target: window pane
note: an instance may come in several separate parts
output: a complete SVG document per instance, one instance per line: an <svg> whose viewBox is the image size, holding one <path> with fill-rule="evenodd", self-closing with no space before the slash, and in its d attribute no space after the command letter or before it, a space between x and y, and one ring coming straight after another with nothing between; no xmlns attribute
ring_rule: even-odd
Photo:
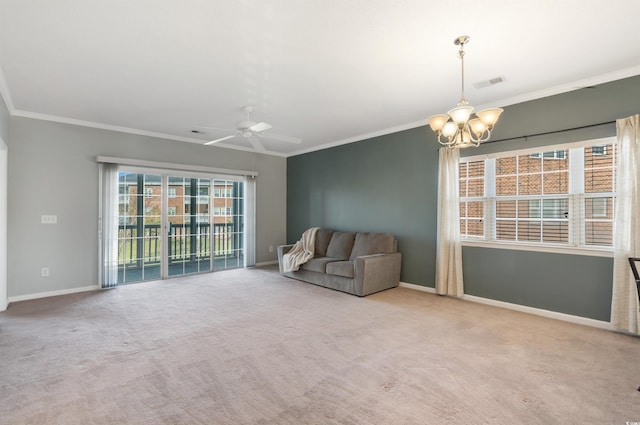
<svg viewBox="0 0 640 425"><path fill-rule="evenodd" d="M522 200L518 202L518 218L540 218L541 209L540 204L540 200Z"/></svg>
<svg viewBox="0 0 640 425"><path fill-rule="evenodd" d="M496 218L514 218L516 215L516 201L496 201Z"/></svg>
<svg viewBox="0 0 640 425"><path fill-rule="evenodd" d="M516 225L515 221L498 220L496 223L496 240L515 240L516 236Z"/></svg>
<svg viewBox="0 0 640 425"><path fill-rule="evenodd" d="M461 163L459 168L460 178L460 197L475 197L484 196L484 167L485 169L484 161L474 161L467 163Z"/></svg>
<svg viewBox="0 0 640 425"><path fill-rule="evenodd" d="M585 218L588 219L600 218L613 219L613 198L609 197L603 197L599 198L585 198Z"/></svg>
<svg viewBox="0 0 640 425"><path fill-rule="evenodd" d="M592 169L585 169L585 193L609 192L613 191L613 168L594 168Z"/></svg>
<svg viewBox="0 0 640 425"><path fill-rule="evenodd" d="M538 195L542 193L542 174L532 174L528 175L518 175L518 195Z"/></svg>
<svg viewBox="0 0 640 425"><path fill-rule="evenodd" d="M590 245L613 246L613 222L587 221L585 224L585 245Z"/></svg>
<svg viewBox="0 0 640 425"><path fill-rule="evenodd" d="M484 179L478 179L476 178L468 180L467 185L468 190L467 197L477 197L484 196Z"/></svg>
<svg viewBox="0 0 640 425"><path fill-rule="evenodd" d="M543 171L551 171L568 170L569 166L569 162L567 152L566 150L556 150L558 151L546 152L543 155Z"/></svg>
<svg viewBox="0 0 640 425"><path fill-rule="evenodd" d="M469 178L478 177L484 177L484 170L485 168L484 161L476 161L468 163L468 176Z"/></svg>
<svg viewBox="0 0 640 425"><path fill-rule="evenodd" d="M518 173L538 173L542 171L542 162L540 157L536 157L528 155L523 155L518 157Z"/></svg>
<svg viewBox="0 0 640 425"><path fill-rule="evenodd" d="M510 176L506 177L496 177L496 196L511 196L516 195L517 191L517 185L516 187L517 177L515 176Z"/></svg>
<svg viewBox="0 0 640 425"><path fill-rule="evenodd" d="M512 175L517 173L516 162L516 157L509 157L507 158L500 158L496 159L496 176L505 175Z"/></svg>
<svg viewBox="0 0 640 425"><path fill-rule="evenodd" d="M467 180L465 179L461 179L459 183L459 185L460 197L463 198L467 196Z"/></svg>
<svg viewBox="0 0 640 425"><path fill-rule="evenodd" d="M543 218L548 219L568 218L568 199L544 199L542 202L542 214Z"/></svg>
<svg viewBox="0 0 640 425"><path fill-rule="evenodd" d="M518 232L517 239L520 241L532 241L539 242L541 238L540 226L540 222L536 221L519 221L517 226Z"/></svg>
<svg viewBox="0 0 640 425"><path fill-rule="evenodd" d="M584 148L584 177L585 193L614 192L615 190L614 184L615 180L615 164L617 152L615 144L608 144Z"/></svg>
<svg viewBox="0 0 640 425"><path fill-rule="evenodd" d="M475 201L477 202L468 202L466 212L467 212L467 216L471 218L477 218L482 219L484 216L484 203L480 201Z"/></svg>
<svg viewBox="0 0 640 425"><path fill-rule="evenodd" d="M483 236L484 234L484 225L482 220L473 219L469 219L468 221L467 219L467 234L471 236Z"/></svg>
<svg viewBox="0 0 640 425"><path fill-rule="evenodd" d="M545 221L543 224L543 242L560 243L568 243L568 221Z"/></svg>
<svg viewBox="0 0 640 425"><path fill-rule="evenodd" d="M544 173L544 184L543 193L547 194L551 194L568 193L569 187L569 175L568 171L564 172Z"/></svg>
<svg viewBox="0 0 640 425"><path fill-rule="evenodd" d="M462 179L467 177L467 171L468 167L467 162L461 162L459 165L459 178Z"/></svg>

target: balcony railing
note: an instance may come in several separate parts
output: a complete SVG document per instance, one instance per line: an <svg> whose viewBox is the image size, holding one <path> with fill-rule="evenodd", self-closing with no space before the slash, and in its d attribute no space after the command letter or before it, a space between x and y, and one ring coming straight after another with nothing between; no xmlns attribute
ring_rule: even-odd
<svg viewBox="0 0 640 425"><path fill-rule="evenodd" d="M210 257L212 243L214 258L232 255L242 250L242 238L240 233L234 230L239 226L235 223L213 223L213 234L211 234L211 223L195 223L192 228L191 223L177 224L170 223L169 230L166 240L169 262L199 261ZM160 263L161 257L162 230L160 224L149 224L144 226L140 234L137 226L127 225L119 225L118 237L119 241L119 267L138 267L142 264Z"/></svg>

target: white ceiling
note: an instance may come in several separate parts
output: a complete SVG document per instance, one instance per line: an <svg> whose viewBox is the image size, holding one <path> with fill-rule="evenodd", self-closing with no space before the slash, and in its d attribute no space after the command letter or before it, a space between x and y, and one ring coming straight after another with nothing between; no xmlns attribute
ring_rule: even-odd
<svg viewBox="0 0 640 425"><path fill-rule="evenodd" d="M300 145L261 139L270 153L287 156L422 125L425 117L452 109L460 97L460 63L453 40L461 34L472 36L465 49L466 97L474 107L501 106L640 74L640 0L457 0L75 0L0 0L0 89L12 114L166 137L177 141L199 143L234 133L214 130L198 136L190 132L199 124L232 129L242 117L242 107L249 104L255 106L254 120L270 122L274 133L303 139ZM247 141L237 137L218 144L225 147L252 149ZM502 75L506 82L477 90L473 84Z"/></svg>

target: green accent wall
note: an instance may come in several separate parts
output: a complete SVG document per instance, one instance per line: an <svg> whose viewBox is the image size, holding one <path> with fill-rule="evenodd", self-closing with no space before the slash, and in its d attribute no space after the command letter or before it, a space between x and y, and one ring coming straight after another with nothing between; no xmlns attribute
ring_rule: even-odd
<svg viewBox="0 0 640 425"><path fill-rule="evenodd" d="M294 243L307 228L314 226L343 230L390 232L396 236L403 256L401 281L429 287L434 287L436 242L438 145L430 129L421 127L324 150L287 158L287 238L289 243ZM474 247L463 247L463 266L466 294L605 321L609 320L610 312L613 259L609 258ZM506 107L492 139L496 140L603 123L640 113L640 76L629 78ZM615 123L572 131L486 144L478 148L463 150L460 155L473 155L615 136Z"/></svg>
<svg viewBox="0 0 640 425"><path fill-rule="evenodd" d="M463 250L463 270L465 290L466 294L522 305L605 321L609 321L612 290L613 259L611 258L488 248L482 248L465 246Z"/></svg>
<svg viewBox="0 0 640 425"><path fill-rule="evenodd" d="M432 285L435 266L437 179L438 156L435 144L425 141L426 133L425 128L417 128L354 143L289 158L287 162L287 238L289 243L295 242L307 228L316 226L338 230L386 232L394 234L398 241L399 249L403 254L401 280L408 282Z"/></svg>

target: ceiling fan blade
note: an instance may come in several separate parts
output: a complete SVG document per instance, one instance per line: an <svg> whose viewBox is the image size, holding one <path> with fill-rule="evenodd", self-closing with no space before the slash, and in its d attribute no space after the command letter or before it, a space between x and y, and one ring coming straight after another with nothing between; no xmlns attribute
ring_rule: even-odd
<svg viewBox="0 0 640 425"><path fill-rule="evenodd" d="M302 139L294 137L281 135L269 132L268 134L261 135L265 138L280 141L296 144L300 144L302 141Z"/></svg>
<svg viewBox="0 0 640 425"><path fill-rule="evenodd" d="M210 126L200 125L196 125L193 127L198 128L203 128L208 129L219 130L227 132L231 132L235 130L231 128L225 128Z"/></svg>
<svg viewBox="0 0 640 425"><path fill-rule="evenodd" d="M257 138L253 137L249 137L248 139L249 141L256 151L261 152L266 152L266 148L264 146Z"/></svg>
<svg viewBox="0 0 640 425"><path fill-rule="evenodd" d="M260 132L268 130L272 128L273 127L269 124L265 122L259 122L249 127L249 131L250 130L254 132Z"/></svg>
<svg viewBox="0 0 640 425"><path fill-rule="evenodd" d="M226 140L236 137L236 135L229 135L231 136L227 136L209 141L204 143L204 145L210 145Z"/></svg>

